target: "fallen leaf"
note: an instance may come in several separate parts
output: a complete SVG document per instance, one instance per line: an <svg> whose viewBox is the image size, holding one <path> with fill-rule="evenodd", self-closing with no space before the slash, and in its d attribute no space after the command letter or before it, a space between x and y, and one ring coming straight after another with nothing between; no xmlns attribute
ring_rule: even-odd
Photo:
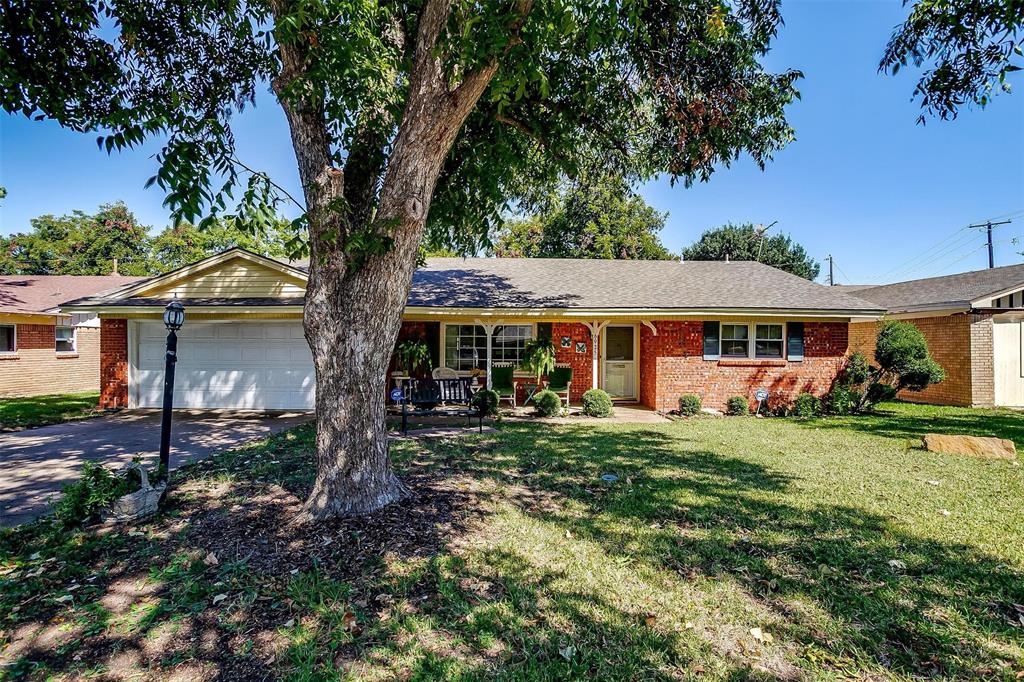
<svg viewBox="0 0 1024 682"><path fill-rule="evenodd" d="M695 625L692 621L687 621L684 626L686 630L692 629L696 626Z"/></svg>
<svg viewBox="0 0 1024 682"><path fill-rule="evenodd" d="M73 601L73 596L69 594L54 599L58 603L67 603Z"/></svg>
<svg viewBox="0 0 1024 682"><path fill-rule="evenodd" d="M219 561L216 555L212 551L206 555L203 561L205 565L210 566L215 566L219 564Z"/></svg>
<svg viewBox="0 0 1024 682"><path fill-rule="evenodd" d="M342 623L344 631L355 635L359 634L360 628L357 619L353 613L347 610L343 616Z"/></svg>
<svg viewBox="0 0 1024 682"><path fill-rule="evenodd" d="M213 605L216 605L223 601L227 598L227 594L222 593L221 594L215 595L212 600Z"/></svg>
<svg viewBox="0 0 1024 682"><path fill-rule="evenodd" d="M30 554L29 560L37 560L41 557L41 553L40 552L36 552L31 555Z"/></svg>
<svg viewBox="0 0 1024 682"><path fill-rule="evenodd" d="M289 620L284 624L284 627L289 628L295 625L295 619L293 618Z"/></svg>
<svg viewBox="0 0 1024 682"><path fill-rule="evenodd" d="M892 559L888 561L888 565L895 570L904 570L908 567L906 565L903 561L896 559Z"/></svg>
<svg viewBox="0 0 1024 682"><path fill-rule="evenodd" d="M657 620L655 614L647 614L645 617L645 622L648 627L653 628L656 624Z"/></svg>
<svg viewBox="0 0 1024 682"><path fill-rule="evenodd" d="M558 648L559 653L566 661L570 661L575 656L576 652L575 646L571 645L566 645L568 646Z"/></svg>
<svg viewBox="0 0 1024 682"><path fill-rule="evenodd" d="M750 628L750 634L758 641L764 643L771 643L773 639L772 635L758 627Z"/></svg>
<svg viewBox="0 0 1024 682"><path fill-rule="evenodd" d="M951 511L944 509L942 509L938 512L942 515L947 517L951 515Z"/></svg>
<svg viewBox="0 0 1024 682"><path fill-rule="evenodd" d="M572 538L572 534L570 530L567 529L565 532L565 536L567 539L571 539Z"/></svg>
<svg viewBox="0 0 1024 682"><path fill-rule="evenodd" d="M929 480L928 479L927 484L932 486L936 486L936 487L940 485L940 481L936 480Z"/></svg>

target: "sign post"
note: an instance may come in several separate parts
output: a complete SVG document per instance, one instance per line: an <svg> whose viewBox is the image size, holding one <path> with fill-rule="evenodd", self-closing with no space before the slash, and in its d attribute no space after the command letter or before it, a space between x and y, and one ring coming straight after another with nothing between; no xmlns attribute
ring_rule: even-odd
<svg viewBox="0 0 1024 682"><path fill-rule="evenodd" d="M755 416L759 415L762 403L768 399L769 395L768 389L760 388L755 391L754 397L757 401L757 407L755 411Z"/></svg>

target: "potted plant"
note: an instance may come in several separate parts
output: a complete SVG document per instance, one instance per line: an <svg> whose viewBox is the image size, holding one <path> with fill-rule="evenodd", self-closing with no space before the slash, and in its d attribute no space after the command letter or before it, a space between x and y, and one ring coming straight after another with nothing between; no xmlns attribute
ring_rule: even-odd
<svg viewBox="0 0 1024 682"><path fill-rule="evenodd" d="M428 346L423 340L407 340L398 344L395 354L400 371L393 372L392 376L396 378L408 377L420 369L429 369L431 364L431 354Z"/></svg>

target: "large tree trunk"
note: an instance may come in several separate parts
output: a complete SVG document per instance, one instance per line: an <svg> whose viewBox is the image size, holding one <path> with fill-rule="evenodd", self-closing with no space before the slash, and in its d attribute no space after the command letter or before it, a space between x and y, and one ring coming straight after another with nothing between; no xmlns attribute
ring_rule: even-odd
<svg viewBox="0 0 1024 682"><path fill-rule="evenodd" d="M397 337L430 204L442 165L463 123L498 69L497 59L467 74L455 88L451 88L434 48L449 15L451 0L427 0L419 18L408 97L377 196L371 191L385 162L384 153L372 153L375 132L353 148L343 171L334 168L323 103L312 90L300 98L286 96L290 86L306 66L305 48L299 43L281 44L282 72L273 85L286 112L305 194L311 253L304 317L305 332L312 351L316 375L316 440L317 478L304 510L314 519L373 512L409 493L392 471L385 421L385 395L388 365ZM385 236L394 242L388 252L367 257L352 252L351 236ZM271 0L276 17L288 13L288 0ZM525 17L533 0L520 0L521 17ZM518 31L518 21L510 30Z"/></svg>

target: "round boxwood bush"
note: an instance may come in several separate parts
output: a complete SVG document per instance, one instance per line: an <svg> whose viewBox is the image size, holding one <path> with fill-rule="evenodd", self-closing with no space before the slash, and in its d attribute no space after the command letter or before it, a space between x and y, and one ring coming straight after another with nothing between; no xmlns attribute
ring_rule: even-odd
<svg viewBox="0 0 1024 682"><path fill-rule="evenodd" d="M478 391L473 397L472 404L476 409L481 409L486 416L494 416L498 414L498 409L500 397L497 391L489 389Z"/></svg>
<svg viewBox="0 0 1024 682"><path fill-rule="evenodd" d="M533 398L536 413L541 416L545 417L556 416L561 413L562 403L561 398L554 392L550 390L542 390L536 394Z"/></svg>
<svg viewBox="0 0 1024 682"><path fill-rule="evenodd" d="M804 418L817 416L821 413L822 407L822 403L820 399L811 393L803 392L794 400L792 411L793 416Z"/></svg>
<svg viewBox="0 0 1024 682"><path fill-rule="evenodd" d="M734 416L741 416L749 414L749 402L747 398L743 396L733 396L728 399L726 405L726 414Z"/></svg>
<svg viewBox="0 0 1024 682"><path fill-rule="evenodd" d="M693 416L698 414L702 407L702 402L699 396L691 394L681 395L679 399L679 414L685 416Z"/></svg>
<svg viewBox="0 0 1024 682"><path fill-rule="evenodd" d="M612 415L613 411L613 404L611 398L604 390L598 389L590 389L583 394L582 399L582 411L584 415L595 417L607 417Z"/></svg>

